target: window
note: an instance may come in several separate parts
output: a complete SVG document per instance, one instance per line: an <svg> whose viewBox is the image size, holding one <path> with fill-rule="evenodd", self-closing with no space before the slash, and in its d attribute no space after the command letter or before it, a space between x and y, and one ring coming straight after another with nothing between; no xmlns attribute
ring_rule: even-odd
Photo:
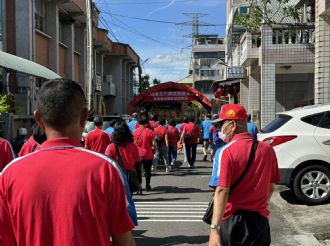
<svg viewBox="0 0 330 246"><path fill-rule="evenodd" d="M215 75L215 70L200 70L200 76L205 77L214 77Z"/></svg>
<svg viewBox="0 0 330 246"><path fill-rule="evenodd" d="M45 32L45 4L43 0L35 0L35 28L43 32Z"/></svg>
<svg viewBox="0 0 330 246"><path fill-rule="evenodd" d="M322 128L330 129L330 112L328 112L325 114L324 115L318 126Z"/></svg>
<svg viewBox="0 0 330 246"><path fill-rule="evenodd" d="M302 121L306 123L310 124L314 126L317 126L320 122L324 114L325 113L319 113L317 114L311 115L301 118Z"/></svg>
<svg viewBox="0 0 330 246"><path fill-rule="evenodd" d="M277 118L270 123L263 129L260 131L263 133L269 133L273 132L281 127L289 121L292 117L288 115L279 115L278 118Z"/></svg>

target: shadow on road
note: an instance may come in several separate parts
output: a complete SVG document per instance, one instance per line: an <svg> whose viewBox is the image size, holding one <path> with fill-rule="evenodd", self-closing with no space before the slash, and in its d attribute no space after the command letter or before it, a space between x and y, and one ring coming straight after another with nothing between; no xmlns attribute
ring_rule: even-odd
<svg viewBox="0 0 330 246"><path fill-rule="evenodd" d="M210 190L209 189L205 190L200 189L196 188L184 188L173 186L157 186L152 189L153 192L159 192L163 191L165 193L170 193L174 194L181 193L195 193L210 192Z"/></svg>
<svg viewBox="0 0 330 246"><path fill-rule="evenodd" d="M293 205L307 205L303 203L297 198L292 190L288 189L289 190L284 190L279 192L280 195L284 200Z"/></svg>
<svg viewBox="0 0 330 246"><path fill-rule="evenodd" d="M204 244L208 242L208 235L202 236L193 236L175 235L167 237L158 238L154 237L150 237L143 235L146 231L147 230L137 230L133 232L136 241L136 245L151 246L166 246L175 245L186 244L199 245Z"/></svg>
<svg viewBox="0 0 330 246"><path fill-rule="evenodd" d="M187 197L188 198L182 198L184 197L178 198L160 198L146 199L142 199L140 198L139 200L138 196L134 196L134 201L137 202L142 202L140 201L149 202L160 202L177 201L187 200L191 199Z"/></svg>

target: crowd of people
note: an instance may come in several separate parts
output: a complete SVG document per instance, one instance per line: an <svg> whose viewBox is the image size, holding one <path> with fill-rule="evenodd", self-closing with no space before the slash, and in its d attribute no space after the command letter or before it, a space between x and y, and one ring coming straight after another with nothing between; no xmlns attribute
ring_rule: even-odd
<svg viewBox="0 0 330 246"><path fill-rule="evenodd" d="M258 130L242 106L229 104L223 106L219 115L204 114L201 123L197 125L195 115L188 115L181 120L159 118L155 115L144 112L132 114L132 120L127 124L122 120L111 121L109 128L103 130L103 118L97 115L93 121L95 128L82 140L82 135L88 114L83 90L76 82L61 79L45 82L38 92L38 108L33 115L37 123L31 129L31 137L24 142L19 149L14 149L7 140L0 138L0 245L90 245L109 245L109 236L113 245L136 245L130 231L138 224L135 206L132 197L135 192L139 195L152 190L151 183L152 172L160 172L161 161L167 174L179 168L178 151L183 151L184 161L189 168L195 168L197 145L202 141L203 149L203 161L208 161L209 146L211 150L209 160L214 164L209 186L214 188L214 206L209 245L270 245L270 237L268 219L268 202L279 176L275 154L271 147L263 143L258 143L256 136ZM144 190L142 178L144 174L145 180Z"/></svg>

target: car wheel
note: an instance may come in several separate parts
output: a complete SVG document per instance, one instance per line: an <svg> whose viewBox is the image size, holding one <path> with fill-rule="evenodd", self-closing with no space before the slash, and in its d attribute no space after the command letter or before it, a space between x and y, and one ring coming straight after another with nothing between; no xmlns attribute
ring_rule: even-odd
<svg viewBox="0 0 330 246"><path fill-rule="evenodd" d="M330 197L330 169L326 167L319 165L311 165L303 169L295 176L293 186L293 190L298 199L299 199L305 203L317 205L315 204L321 204L329 201Z"/></svg>

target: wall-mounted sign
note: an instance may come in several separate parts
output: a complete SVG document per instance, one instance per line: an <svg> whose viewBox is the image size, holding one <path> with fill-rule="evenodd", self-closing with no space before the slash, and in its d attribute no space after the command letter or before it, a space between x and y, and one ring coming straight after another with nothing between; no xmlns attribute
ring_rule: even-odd
<svg viewBox="0 0 330 246"><path fill-rule="evenodd" d="M227 79L234 79L245 78L246 76L245 68L244 67L236 66L229 66L231 67L227 67Z"/></svg>
<svg viewBox="0 0 330 246"><path fill-rule="evenodd" d="M145 97L145 101L151 102L155 102L174 101L190 101L194 99L193 94L192 96L189 92L183 91L162 91L158 92L155 92L151 93Z"/></svg>

